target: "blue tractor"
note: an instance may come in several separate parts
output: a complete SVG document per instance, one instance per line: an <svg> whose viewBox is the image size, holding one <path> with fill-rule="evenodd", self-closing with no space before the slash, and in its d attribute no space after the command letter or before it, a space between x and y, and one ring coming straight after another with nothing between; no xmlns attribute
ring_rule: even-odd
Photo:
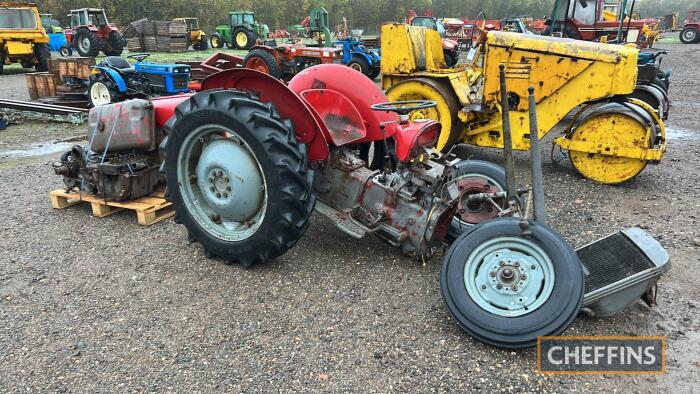
<svg viewBox="0 0 700 394"><path fill-rule="evenodd" d="M373 80L380 74L380 62L381 58L379 53L368 49L356 38L351 36L344 39L336 41L336 46L343 48L343 63L367 76Z"/></svg>
<svg viewBox="0 0 700 394"><path fill-rule="evenodd" d="M190 66L179 64L165 64L153 63L144 61L151 54L135 54L127 57L137 61L133 67L126 59L116 56L109 56L93 68L88 91L88 96L90 103L93 107L121 101L131 98L171 95L189 91L190 71Z"/></svg>

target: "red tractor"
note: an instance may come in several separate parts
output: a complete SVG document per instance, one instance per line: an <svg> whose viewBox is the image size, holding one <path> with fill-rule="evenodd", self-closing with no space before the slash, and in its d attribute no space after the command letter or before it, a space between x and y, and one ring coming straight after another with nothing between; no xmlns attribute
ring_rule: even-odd
<svg viewBox="0 0 700 394"><path fill-rule="evenodd" d="M651 47L660 34L656 29L658 21L654 19L635 20L629 17L634 14L634 1L631 8L627 8L627 0L620 0L616 3L610 3L603 0L555 0L551 17L545 21L548 27L543 34L570 38L587 41L606 41L612 43L634 43L640 48Z"/></svg>
<svg viewBox="0 0 700 394"><path fill-rule="evenodd" d="M688 44L700 42L700 9L697 9L688 11L688 16L684 23L683 28L680 33L680 39L682 43Z"/></svg>
<svg viewBox="0 0 700 394"><path fill-rule="evenodd" d="M90 124L106 132L93 135L89 151L79 146L64 154L54 167L68 187L88 187L96 194L140 195L158 183L159 170L167 185L165 195L174 205L176 222L186 227L189 241L200 243L208 257L247 267L270 262L292 248L307 230L313 209L330 219L347 237L327 233L325 242L343 242L373 234L412 258L426 262L447 246L440 280L443 298L450 313L462 328L479 340L498 346L515 348L535 345L538 336L557 335L564 331L584 306L589 314L604 315L614 313L648 293L668 266L668 253L642 229L626 229L576 251L557 233L544 223L544 190L533 187L535 220L529 219L521 199L532 191L515 187L512 155L505 154L508 171L494 163L467 159L432 149L441 131L441 124L429 119L410 120L409 113L434 107L434 101L389 102L378 86L363 75L343 65L319 65L301 71L287 85L269 75L245 68L226 70L206 78L199 93L105 105L90 112ZM357 150L369 143L384 145L381 169L373 170ZM531 123L534 139L537 143L536 122ZM323 241L313 246L323 252ZM541 179L533 167L533 179ZM502 100L508 108L508 94Z"/></svg>
<svg viewBox="0 0 700 394"><path fill-rule="evenodd" d="M126 41L116 27L108 22L104 9L84 8L80 9L71 10L70 19L70 28L65 30L67 45L61 49L61 55L66 56L70 56L75 48L81 57L96 57L101 50L106 56L120 56L125 45Z"/></svg>
<svg viewBox="0 0 700 394"><path fill-rule="evenodd" d="M321 64L338 63L342 63L343 58L342 53L342 49L337 48L311 47L302 44L292 43L277 45L254 45L243 61L243 67L259 71L279 79L288 80L301 71L312 66Z"/></svg>

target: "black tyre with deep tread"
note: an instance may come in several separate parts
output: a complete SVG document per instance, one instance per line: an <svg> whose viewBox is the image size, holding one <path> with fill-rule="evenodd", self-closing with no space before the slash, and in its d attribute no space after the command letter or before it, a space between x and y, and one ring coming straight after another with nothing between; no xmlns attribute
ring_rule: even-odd
<svg viewBox="0 0 700 394"><path fill-rule="evenodd" d="M369 77L372 72L372 70L369 64L365 59L358 56L354 56L347 64L347 66Z"/></svg>
<svg viewBox="0 0 700 394"><path fill-rule="evenodd" d="M681 42L687 44L691 44L700 41L700 31L694 27L690 26L685 28L680 32L679 37Z"/></svg>
<svg viewBox="0 0 700 394"><path fill-rule="evenodd" d="M248 50L254 45L256 41L256 37L255 32L248 29L244 27L237 27L233 32L231 38L233 49ZM238 46L236 39L237 35L241 32L245 32L247 39L247 43L245 46L241 47Z"/></svg>
<svg viewBox="0 0 700 394"><path fill-rule="evenodd" d="M379 67L375 67L371 72L369 76L369 78L373 80L377 78L379 75L381 71Z"/></svg>
<svg viewBox="0 0 700 394"><path fill-rule="evenodd" d="M536 345L537 336L559 335L569 326L578 314L583 300L585 279L578 256L568 243L557 233L545 225L529 221L530 235L522 235L519 218L499 218L482 223L463 235L454 242L444 260L441 275L441 292L448 310L461 328L480 341L500 347L509 348L521 348ZM555 282L551 295L540 307L529 313L516 317L498 316L483 309L471 299L465 287L464 270L469 254L479 245L491 239L499 237L525 237L539 246L550 258L555 270Z"/></svg>
<svg viewBox="0 0 700 394"><path fill-rule="evenodd" d="M35 66L34 66L37 72L44 72L48 70L48 62L51 57L50 49L47 45L43 44L36 44L34 47L34 52L37 62Z"/></svg>
<svg viewBox="0 0 700 394"><path fill-rule="evenodd" d="M124 46L126 45L126 41L120 33L116 31L112 31L109 35L107 42L104 48L103 47L103 52L108 56L118 56L122 54Z"/></svg>
<svg viewBox="0 0 700 394"><path fill-rule="evenodd" d="M260 49L254 49L247 54L243 61L244 68L249 61L253 59L257 59L263 61L267 66L268 70L268 74L276 78L281 79L283 75L282 69L275 59L273 55L264 50Z"/></svg>
<svg viewBox="0 0 700 394"><path fill-rule="evenodd" d="M75 43L75 47L79 54L84 57L96 57L102 49L104 45L103 41L93 32L89 30L85 29L80 29L74 37ZM90 45L87 51L83 51L80 46L80 41L84 39L86 36L90 43Z"/></svg>
<svg viewBox="0 0 700 394"><path fill-rule="evenodd" d="M166 196L174 205L176 222L184 224L188 232L188 239L200 243L208 256L220 257L228 263L237 262L246 267L272 260L283 254L297 242L308 228L310 216L315 204L315 197L312 192L313 172L308 168L306 146L298 143L291 123L280 118L274 106L262 103L249 93L233 90L202 91L178 106L173 117L166 124L168 136L161 145L166 157L161 168L169 186ZM182 180L178 179L178 156L186 136L200 126L218 124L234 130L246 142L257 158L267 185L274 185L267 189L266 213L260 226L249 238L241 241L225 241L212 235L199 225L183 202L183 195L177 186Z"/></svg>
<svg viewBox="0 0 700 394"><path fill-rule="evenodd" d="M196 50L203 51L208 49L209 45L209 43L207 39L205 38L201 39L200 39L199 43L195 45L193 45L193 49Z"/></svg>
<svg viewBox="0 0 700 394"><path fill-rule="evenodd" d="M220 33L213 33L211 37L210 36L209 41L211 48L214 48L219 49L224 47L224 40ZM217 41L216 44L212 42L212 40Z"/></svg>

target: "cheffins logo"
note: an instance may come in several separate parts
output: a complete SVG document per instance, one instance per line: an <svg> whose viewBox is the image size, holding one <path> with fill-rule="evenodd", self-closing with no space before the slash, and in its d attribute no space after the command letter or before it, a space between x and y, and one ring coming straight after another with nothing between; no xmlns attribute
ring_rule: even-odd
<svg viewBox="0 0 700 394"><path fill-rule="evenodd" d="M537 346L538 366L538 373L543 374L666 374L666 342L665 337L659 336L638 337L618 336L563 336L561 337L539 337Z"/></svg>

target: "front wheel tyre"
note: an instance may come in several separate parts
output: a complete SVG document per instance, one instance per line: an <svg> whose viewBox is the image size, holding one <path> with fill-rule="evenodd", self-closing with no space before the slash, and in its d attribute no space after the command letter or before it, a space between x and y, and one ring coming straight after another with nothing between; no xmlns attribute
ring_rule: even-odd
<svg viewBox="0 0 700 394"><path fill-rule="evenodd" d="M120 101L118 94L114 88L112 83L103 77L99 77L91 81L88 90L88 96L91 107L96 107L113 103L114 102Z"/></svg>
<svg viewBox="0 0 700 394"><path fill-rule="evenodd" d="M295 244L307 229L316 198L311 191L313 173L308 167L305 145L297 142L291 123L280 118L274 106L260 102L250 94L233 90L200 92L179 105L166 127L169 135L161 145L166 154L161 170L165 175L169 187L166 196L174 205L176 222L186 225L190 240L200 243L208 256L218 256L230 263L238 262L245 267L270 261L280 256Z"/></svg>
<svg viewBox="0 0 700 394"><path fill-rule="evenodd" d="M443 298L449 312L461 328L480 341L499 347L510 348L521 348L536 345L537 337L559 335L571 324L581 308L584 292L584 276L578 256L568 243L557 233L545 225L529 221L529 234L524 235L518 218L499 218L481 224L461 236L453 244L444 260L441 275L441 290Z"/></svg>
<svg viewBox="0 0 700 394"><path fill-rule="evenodd" d="M684 29L683 29L679 35L681 43L690 44L700 41L700 33L696 28L692 27L688 27Z"/></svg>

